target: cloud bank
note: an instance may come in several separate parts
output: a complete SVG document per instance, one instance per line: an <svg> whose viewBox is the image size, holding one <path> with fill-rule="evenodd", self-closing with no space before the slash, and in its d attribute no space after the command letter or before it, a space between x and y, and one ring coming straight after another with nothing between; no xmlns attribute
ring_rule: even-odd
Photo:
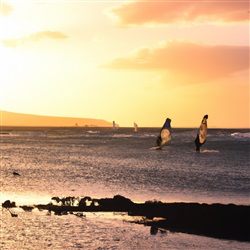
<svg viewBox="0 0 250 250"><path fill-rule="evenodd" d="M23 44L27 42L34 41L39 41L46 38L57 39L64 39L68 37L64 34L60 32L54 31L39 31L41 32L37 32L33 33L26 37L18 38L20 39L15 39L3 40L3 45L7 47L16 47L19 45Z"/></svg>
<svg viewBox="0 0 250 250"><path fill-rule="evenodd" d="M6 2L2 2L1 0L0 7L0 15L5 16L7 16L14 10L12 6Z"/></svg>
<svg viewBox="0 0 250 250"><path fill-rule="evenodd" d="M161 2L155 1L138 1L132 2L115 7L110 10L111 15L117 19L122 26L137 25L152 23L166 24L175 22L216 21L227 23L234 22L249 22L249 0L243 0L232 1L224 0L209 0L211 1L203 0L204 1L198 0L177 0L173 1L165 1Z"/></svg>
<svg viewBox="0 0 250 250"><path fill-rule="evenodd" d="M249 69L249 46L212 46L182 41L174 41L176 42L167 43L160 47L152 48L146 48L138 50L137 52L129 57L118 58L102 66L109 69L130 70L157 70L170 76L173 80L177 80L189 82L189 83L204 82L228 76L235 73Z"/></svg>

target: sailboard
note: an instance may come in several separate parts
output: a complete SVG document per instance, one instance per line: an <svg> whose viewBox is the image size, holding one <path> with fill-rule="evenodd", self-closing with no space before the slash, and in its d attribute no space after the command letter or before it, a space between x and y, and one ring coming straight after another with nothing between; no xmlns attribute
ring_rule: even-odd
<svg viewBox="0 0 250 250"><path fill-rule="evenodd" d="M208 115L205 115L202 120L201 124L198 130L196 140L195 138L196 151L199 152L200 152L200 147L206 142L207 136L207 123Z"/></svg>
<svg viewBox="0 0 250 250"><path fill-rule="evenodd" d="M111 128L116 129L116 124L114 120L113 123L113 127Z"/></svg>
<svg viewBox="0 0 250 250"><path fill-rule="evenodd" d="M160 129L160 134L157 138L156 143L156 147L155 145L154 149L162 149L162 147L166 145L171 139L171 119L169 118L167 118L161 130Z"/></svg>
<svg viewBox="0 0 250 250"><path fill-rule="evenodd" d="M134 132L137 132L138 130L138 126L134 121Z"/></svg>

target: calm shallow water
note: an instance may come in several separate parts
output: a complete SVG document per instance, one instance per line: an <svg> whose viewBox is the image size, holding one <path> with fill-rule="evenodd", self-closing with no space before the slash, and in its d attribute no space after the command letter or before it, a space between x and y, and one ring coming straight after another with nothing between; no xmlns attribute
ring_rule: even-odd
<svg viewBox="0 0 250 250"><path fill-rule="evenodd" d="M103 128L42 128L40 129L19 129L11 130L9 135L1 135L1 203L8 199L15 201L17 205L28 204L48 203L53 196L90 196L94 198L112 197L119 194L129 198L134 201L144 202L148 200L175 201L191 201L195 202L249 204L250 200L249 145L250 141L249 130L209 130L209 135L206 143L202 148L203 152L198 155L195 151L194 140L197 129L174 129L171 143L163 151L149 150L154 144L160 129L142 129L135 133L130 128L114 130ZM73 215L63 216L47 216L45 212L35 211L29 213L17 208L18 218L12 218L6 210L2 212L1 221L1 240L3 249L67 249L74 248L107 249L209 249L228 249L229 245L235 249L243 249L250 244L231 241L227 241L198 236L176 233L150 235L148 227L123 222L124 216L118 217L89 213L84 220ZM17 171L21 176L13 176L13 171Z"/></svg>
<svg viewBox="0 0 250 250"><path fill-rule="evenodd" d="M1 220L1 240L0 249L34 249L38 250L43 249L80 249L78 248L99 250L104 249L135 249L139 250L150 249L220 249L224 250L227 249L249 249L249 243L226 240L222 240L199 236L180 233L174 233L168 232L164 234L151 235L149 227L125 222L123 216L113 216L113 214L94 213L86 213L86 218L82 219L73 215L61 216L48 216L46 212L35 210L32 212L24 212L19 209L14 210L19 216L15 218L10 217L5 210L2 215Z"/></svg>

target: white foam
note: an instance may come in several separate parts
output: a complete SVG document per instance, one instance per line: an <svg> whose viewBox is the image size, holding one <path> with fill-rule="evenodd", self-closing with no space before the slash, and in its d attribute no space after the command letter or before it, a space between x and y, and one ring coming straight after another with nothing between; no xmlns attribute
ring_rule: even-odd
<svg viewBox="0 0 250 250"><path fill-rule="evenodd" d="M132 137L132 135L126 134L115 134L113 135L112 136L112 137L121 138Z"/></svg>
<svg viewBox="0 0 250 250"><path fill-rule="evenodd" d="M19 136L19 134L15 134L6 132L1 132L0 134L1 138L2 136L9 137L15 136Z"/></svg>
<svg viewBox="0 0 250 250"><path fill-rule="evenodd" d="M219 150L201 150L200 153L219 153Z"/></svg>
<svg viewBox="0 0 250 250"><path fill-rule="evenodd" d="M246 133L240 132L234 132L236 133L232 133L231 136L235 138L250 138L250 132L244 132Z"/></svg>
<svg viewBox="0 0 250 250"><path fill-rule="evenodd" d="M101 132L99 131L93 131L89 130L89 131L86 132L88 133L93 134L97 134Z"/></svg>

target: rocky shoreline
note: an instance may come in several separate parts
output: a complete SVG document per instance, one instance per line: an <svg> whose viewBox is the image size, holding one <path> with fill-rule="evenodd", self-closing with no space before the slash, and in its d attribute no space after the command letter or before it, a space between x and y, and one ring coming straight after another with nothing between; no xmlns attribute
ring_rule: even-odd
<svg viewBox="0 0 250 250"><path fill-rule="evenodd" d="M55 215L63 215L76 212L125 212L130 216L140 216L145 219L137 221L135 218L134 223L144 224L151 227L151 233L154 234L158 232L158 228L173 231L193 234L225 239L229 239L241 241L250 241L250 206L230 204L226 205L222 204L216 204L182 203L178 202L174 203L165 203L158 201L148 201L144 203L135 203L129 199L119 195L117 195L112 198L93 199L87 196L83 198L69 197L62 198L56 197L52 197L51 202L45 205L41 204L32 206L19 206L26 211L32 211L33 208L37 208L40 210L48 210L49 213L54 212ZM14 218L13 214L9 209L16 206L15 202L11 202L8 200L2 203L2 207L8 209Z"/></svg>

